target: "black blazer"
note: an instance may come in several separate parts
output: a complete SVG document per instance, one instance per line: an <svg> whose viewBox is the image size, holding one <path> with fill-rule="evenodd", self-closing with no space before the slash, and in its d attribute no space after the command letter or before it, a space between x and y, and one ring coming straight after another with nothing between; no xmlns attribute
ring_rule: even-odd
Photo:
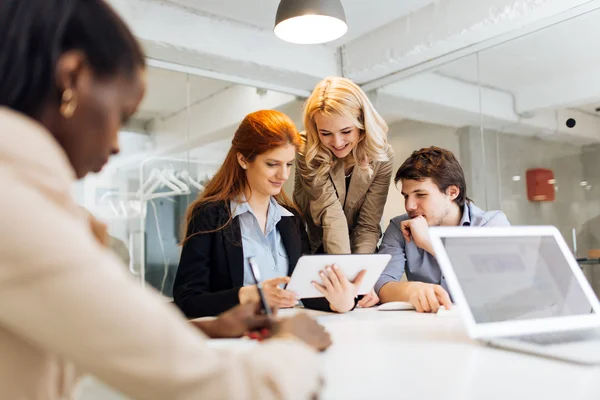
<svg viewBox="0 0 600 400"><path fill-rule="evenodd" d="M233 218L227 226L222 228L229 219L229 202L220 202L201 205L196 211L188 227L187 236L195 234L184 244L173 288L174 302L188 318L194 318L217 315L239 304L238 292L243 285L244 261L240 223L238 217ZM291 275L301 255L310 253L308 238L301 218L296 214L292 217L282 216L280 222L276 225L287 253L289 261L288 275ZM332 311L327 300L324 298L302 299L304 307L327 311Z"/></svg>

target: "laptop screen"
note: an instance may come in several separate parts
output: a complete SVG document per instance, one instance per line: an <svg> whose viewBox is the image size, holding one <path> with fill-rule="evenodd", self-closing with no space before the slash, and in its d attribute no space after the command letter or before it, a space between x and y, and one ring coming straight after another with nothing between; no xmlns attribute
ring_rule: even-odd
<svg viewBox="0 0 600 400"><path fill-rule="evenodd" d="M593 309L571 269L555 238L550 236L482 237L447 237L443 238L446 251L476 322L481 323L545 318L550 317L579 315L593 313Z"/></svg>

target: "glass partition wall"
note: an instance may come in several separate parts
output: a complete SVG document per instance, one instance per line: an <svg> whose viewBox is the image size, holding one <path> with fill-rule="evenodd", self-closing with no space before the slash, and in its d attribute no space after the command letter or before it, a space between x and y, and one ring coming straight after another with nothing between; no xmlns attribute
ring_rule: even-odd
<svg viewBox="0 0 600 400"><path fill-rule="evenodd" d="M600 30L600 11L596 10L469 55L401 79L377 90L376 104L390 125L389 137L396 153L396 169L413 150L432 145L443 147L455 153L464 169L470 198L481 208L489 210L501 209L513 225L553 225L558 228L580 262L596 293L600 293L600 136L600 81L596 69L600 61L600 45L586 39ZM391 186L382 223L385 227L392 217L405 212L399 189Z"/></svg>
<svg viewBox="0 0 600 400"><path fill-rule="evenodd" d="M111 247L124 261L130 273L141 282L155 288L168 298L172 297L172 287L179 260L181 248L179 244L183 238L186 210L221 164L230 146L234 132L245 115L251 112L267 108L281 109L299 123L301 102L294 96L150 66L147 73L147 93L138 111L120 134L120 154L113 157L101 173L89 176L76 184L75 192L78 202L107 224ZM286 186L291 193L291 179Z"/></svg>
<svg viewBox="0 0 600 400"><path fill-rule="evenodd" d="M595 10L488 49L478 54L479 85L495 94L482 98L482 123L486 159L495 166L495 173L490 174L486 188L491 208L501 207L514 225L553 225L558 228L576 256L597 294L600 294L600 221L600 152L600 80L596 71L600 56L600 45L590 39L600 32L600 10ZM507 104L503 109L502 103L493 99L506 98Z"/></svg>
<svg viewBox="0 0 600 400"><path fill-rule="evenodd" d="M594 262L600 255L600 100L600 79L594 71L600 56L599 46L585 39L597 30L600 11L593 11L435 67L404 76L395 82L367 93L389 125L389 140L395 151L394 173L413 150L433 145L452 150L461 162L467 179L468 195L480 208L503 210L513 225L556 225L581 260L590 280L600 280ZM121 154L112 158L102 173L87 178L75 188L79 202L108 224L114 247L126 258L130 272L170 297L173 279L178 263L186 208L223 161L236 127L247 113L261 109L276 108L290 115L300 129L303 98L161 68L148 67L148 91L139 111L121 134ZM400 190L392 182L382 221L383 230L391 218L405 212ZM291 194L293 187L293 175L284 187Z"/></svg>

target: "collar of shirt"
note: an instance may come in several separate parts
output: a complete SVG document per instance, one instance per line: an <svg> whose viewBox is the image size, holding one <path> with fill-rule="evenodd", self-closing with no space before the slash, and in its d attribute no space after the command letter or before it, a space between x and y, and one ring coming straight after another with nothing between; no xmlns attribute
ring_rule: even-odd
<svg viewBox="0 0 600 400"><path fill-rule="evenodd" d="M277 202L273 196L270 200L267 217L267 225L265 230L267 235L283 217L290 217L294 215L291 212ZM244 194L237 200L231 200L230 205L233 219L234 218L239 215L249 213L256 217L250 205L246 200Z"/></svg>
<svg viewBox="0 0 600 400"><path fill-rule="evenodd" d="M468 204L468 202L465 202L463 206L463 212L462 217L460 221L459 226L470 226L471 224L470 211Z"/></svg>

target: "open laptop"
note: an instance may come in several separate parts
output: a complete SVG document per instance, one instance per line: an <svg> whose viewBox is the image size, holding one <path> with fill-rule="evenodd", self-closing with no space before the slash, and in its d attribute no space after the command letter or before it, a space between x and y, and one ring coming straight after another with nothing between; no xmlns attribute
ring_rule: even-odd
<svg viewBox="0 0 600 400"><path fill-rule="evenodd" d="M458 227L454 228L440 227L430 229L430 235L436 257L451 293L471 337L492 346L525 352L583 364L600 364L600 304L597 298L560 233L555 227L539 226L535 227Z"/></svg>

